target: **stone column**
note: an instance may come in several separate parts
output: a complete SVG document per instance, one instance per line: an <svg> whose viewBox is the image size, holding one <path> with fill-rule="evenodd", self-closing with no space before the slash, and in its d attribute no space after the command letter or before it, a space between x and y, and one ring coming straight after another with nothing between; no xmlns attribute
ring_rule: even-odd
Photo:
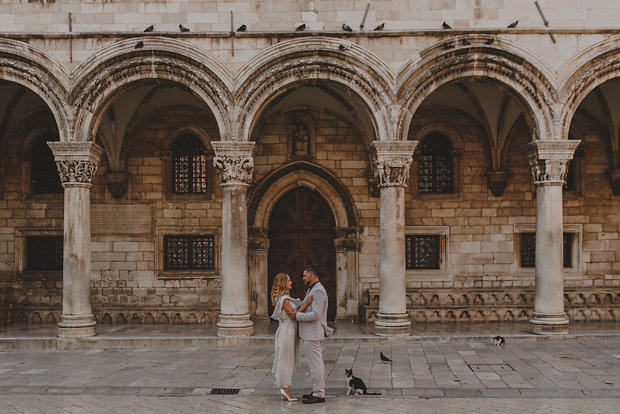
<svg viewBox="0 0 620 414"><path fill-rule="evenodd" d="M381 336L396 336L411 335L411 322L406 309L405 250L405 208L404 191L417 141L374 141L370 148L373 158L374 171L377 178L380 191L380 296L379 311L375 325L375 334Z"/></svg>
<svg viewBox="0 0 620 414"><path fill-rule="evenodd" d="M96 321L92 312L90 301L91 278L90 213L90 189L92 185L92 181L103 153L100 147L91 142L47 142L53 153L64 189L64 227L63 258L63 310L59 324L58 335L64 337L94 336L96 328Z"/></svg>
<svg viewBox="0 0 620 414"><path fill-rule="evenodd" d="M239 336L250 336L253 332L253 324L250 319L249 306L247 203L246 199L248 186L251 182L253 174L253 162L252 153L255 142L243 142L219 141L211 143L215 151L214 164L219 173L223 192L222 219L221 311L217 325L217 335L222 337Z"/></svg>
<svg viewBox="0 0 620 414"><path fill-rule="evenodd" d="M530 321L530 331L537 334L568 334L568 319L564 309L564 288L562 255L563 247L563 227L562 188L566 175L568 161L573 158L574 152L580 142L576 140L550 141L534 141L526 146L528 158L532 171L536 188L536 234L535 277L536 291L533 317Z"/></svg>

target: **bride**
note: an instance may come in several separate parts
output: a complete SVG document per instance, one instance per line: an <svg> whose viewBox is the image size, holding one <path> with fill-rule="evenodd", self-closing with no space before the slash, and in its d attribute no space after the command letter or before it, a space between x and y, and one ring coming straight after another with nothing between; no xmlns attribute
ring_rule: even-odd
<svg viewBox="0 0 620 414"><path fill-rule="evenodd" d="M278 273L275 278L271 292L271 300L275 308L273 313L272 318L278 321L279 325L275 335L275 352L272 372L275 376L276 384L280 389L281 396L289 401L296 401L297 399L292 397L290 386L292 379L295 362L297 335L297 322L289 318L286 312L292 310L304 311L312 302L313 298L311 294L306 301L301 307L297 308L303 302L299 299L291 298L289 294L292 284L289 274L283 273Z"/></svg>

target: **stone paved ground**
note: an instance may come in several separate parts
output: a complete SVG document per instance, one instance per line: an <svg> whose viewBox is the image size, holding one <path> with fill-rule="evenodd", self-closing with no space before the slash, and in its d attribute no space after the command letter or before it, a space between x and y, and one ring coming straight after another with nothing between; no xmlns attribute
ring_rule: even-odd
<svg viewBox="0 0 620 414"><path fill-rule="evenodd" d="M619 412L620 394L620 337L603 337L540 341L508 341L505 346L494 346L486 341L421 342L363 343L326 343L324 355L326 362L328 403L316 409L295 403L294 411L321 412L341 407L346 412L498 412ZM0 413L41 412L59 413L112 412L194 412L198 407L204 412L272 412L293 410L289 403L280 403L270 372L273 356L272 345L243 347L200 346L174 350L147 348L136 349L61 351L0 351ZM356 376L363 379L372 391L382 391L383 397L345 397L344 369L352 367ZM307 368L304 363L296 372L292 388L296 395L311 389ZM241 394L236 396L215 396L210 394L212 388L238 388ZM395 361L391 365L380 362L379 352L383 352Z"/></svg>
<svg viewBox="0 0 620 414"><path fill-rule="evenodd" d="M154 414L165 413L185 414L208 413L255 413L260 414L287 413L341 413L371 414L388 412L396 414L405 413L479 414L494 413L556 413L560 414L581 413L614 414L618 413L618 399L608 398L589 398L583 399L561 398L441 398L421 399L414 397L332 397L324 404L310 406L295 402L281 402L272 397L258 396L236 396L232 397L212 396L188 397L183 398L143 396L138 398L130 396L81 394L82 395L18 395L4 396L0 402L0 412L9 414L18 413L34 413L92 414L127 413L131 414L144 413Z"/></svg>

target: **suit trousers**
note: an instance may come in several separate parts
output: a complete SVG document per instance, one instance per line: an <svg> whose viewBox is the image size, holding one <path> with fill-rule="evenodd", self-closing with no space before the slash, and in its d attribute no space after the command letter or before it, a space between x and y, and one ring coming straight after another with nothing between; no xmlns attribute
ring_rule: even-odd
<svg viewBox="0 0 620 414"><path fill-rule="evenodd" d="M308 364L312 379L313 387L312 395L319 397L325 397L325 368L323 359L321 342L320 340L314 341L304 340L304 351Z"/></svg>

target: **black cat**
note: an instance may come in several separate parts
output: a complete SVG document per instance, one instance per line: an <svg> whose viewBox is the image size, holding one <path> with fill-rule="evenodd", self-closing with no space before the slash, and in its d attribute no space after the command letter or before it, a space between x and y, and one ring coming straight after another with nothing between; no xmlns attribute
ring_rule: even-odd
<svg viewBox="0 0 620 414"><path fill-rule="evenodd" d="M352 369L345 369L347 380L348 391L347 391L346 395L350 395L351 393L361 395L382 395L381 392L373 393L369 393L365 384L362 379L357 377L353 376Z"/></svg>

